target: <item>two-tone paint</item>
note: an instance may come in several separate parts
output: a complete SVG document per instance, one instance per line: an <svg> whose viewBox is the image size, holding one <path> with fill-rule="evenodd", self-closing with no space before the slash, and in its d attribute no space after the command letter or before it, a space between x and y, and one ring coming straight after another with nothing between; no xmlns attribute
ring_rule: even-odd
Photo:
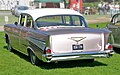
<svg viewBox="0 0 120 75"><path fill-rule="evenodd" d="M4 27L6 40L9 40L10 46L14 49L19 51L27 55L30 55L31 50L32 51L38 59L43 61L46 62L66 61L70 60L89 59L99 58L106 57L110 57L114 52L111 47L111 45L107 44L107 42L109 35L112 32L106 29L94 29L88 28L87 24L84 19L85 25L86 26L62 26L48 27L38 28L36 25L36 19L39 19L37 18L46 16L55 15L76 15L81 17L83 16L79 13L73 10L65 9L48 9L48 8L46 9L27 10L24 12L23 12L19 18L19 20L18 24L6 24ZM21 19L20 21L22 15L28 15L30 16L32 20L31 27L26 27L26 22L24 21L25 24L22 27ZM78 47L73 45L81 45L79 50L72 47ZM46 52L47 49L49 53ZM59 11L60 12L55 12L55 11ZM8 41L5 42L8 43ZM37 14L40 13L42 14ZM49 12L50 11L52 12Z"/></svg>

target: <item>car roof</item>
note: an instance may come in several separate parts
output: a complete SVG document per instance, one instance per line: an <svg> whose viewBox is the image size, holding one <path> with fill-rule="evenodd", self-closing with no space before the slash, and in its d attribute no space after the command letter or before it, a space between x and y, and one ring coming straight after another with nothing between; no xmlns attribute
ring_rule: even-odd
<svg viewBox="0 0 120 75"><path fill-rule="evenodd" d="M15 7L23 7L21 6L25 7L29 7L26 5L15 5Z"/></svg>
<svg viewBox="0 0 120 75"><path fill-rule="evenodd" d="M40 9L26 10L21 13L23 13L28 14L32 16L34 21L38 18L40 17L52 15L77 15L82 16L79 12L69 9L53 8L42 8Z"/></svg>

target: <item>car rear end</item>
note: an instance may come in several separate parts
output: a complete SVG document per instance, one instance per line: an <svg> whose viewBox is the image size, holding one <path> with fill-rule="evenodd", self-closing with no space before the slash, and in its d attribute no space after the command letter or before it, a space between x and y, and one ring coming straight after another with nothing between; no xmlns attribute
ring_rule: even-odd
<svg viewBox="0 0 120 75"><path fill-rule="evenodd" d="M109 33L98 32L94 32L87 30L89 31L85 30L87 31L83 31L80 33L77 32L73 33L66 34L66 33L63 34L51 35L49 39L49 46L47 46L45 50L45 54L43 55L45 63L46 62L48 62L63 61L73 60L86 59L103 58L110 57L114 52L112 46L113 45L107 44L107 39L109 35Z"/></svg>

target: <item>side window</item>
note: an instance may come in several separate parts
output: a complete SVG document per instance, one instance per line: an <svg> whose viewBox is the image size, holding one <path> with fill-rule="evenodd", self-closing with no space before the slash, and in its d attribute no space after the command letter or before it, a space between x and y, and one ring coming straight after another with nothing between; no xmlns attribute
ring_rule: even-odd
<svg viewBox="0 0 120 75"><path fill-rule="evenodd" d="M20 20L20 25L23 26L25 25L25 15L21 15Z"/></svg>
<svg viewBox="0 0 120 75"><path fill-rule="evenodd" d="M71 21L70 16L63 16L63 20L64 24L71 24Z"/></svg>
<svg viewBox="0 0 120 75"><path fill-rule="evenodd" d="M115 15L113 19L113 24L117 26L120 26L120 15Z"/></svg>
<svg viewBox="0 0 120 75"><path fill-rule="evenodd" d="M81 25L80 24L80 18L77 16L72 16L73 24L77 26L83 26Z"/></svg>
<svg viewBox="0 0 120 75"><path fill-rule="evenodd" d="M28 15L27 14L26 26L26 27L31 28L32 26L32 17Z"/></svg>

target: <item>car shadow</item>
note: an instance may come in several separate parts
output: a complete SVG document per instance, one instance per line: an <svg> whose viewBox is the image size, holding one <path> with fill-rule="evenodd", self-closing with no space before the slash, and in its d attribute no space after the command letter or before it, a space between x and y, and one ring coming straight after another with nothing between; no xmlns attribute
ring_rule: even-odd
<svg viewBox="0 0 120 75"><path fill-rule="evenodd" d="M11 52L23 59L29 62L30 62L29 57L26 55L16 50L12 50ZM7 49L7 46L4 46L5 49Z"/></svg>
<svg viewBox="0 0 120 75"><path fill-rule="evenodd" d="M69 68L82 67L89 67L102 66L106 66L108 65L101 62L95 61L91 63L91 62L84 60L75 60L73 61L64 61L56 63L43 63L43 66L42 64L37 67L39 67L43 69L49 70L50 69L63 68Z"/></svg>
<svg viewBox="0 0 120 75"><path fill-rule="evenodd" d="M120 48L113 47L115 48L112 49L116 52L114 53L120 54Z"/></svg>
<svg viewBox="0 0 120 75"><path fill-rule="evenodd" d="M27 61L28 62L30 62L30 60L28 56L16 50L12 50L12 52L21 58Z"/></svg>
<svg viewBox="0 0 120 75"><path fill-rule="evenodd" d="M89 67L102 66L106 66L108 65L101 62L97 61L92 62L88 60L75 60L73 61L63 61L55 63L56 62L46 63L44 62L43 64L43 62L37 65L39 68L49 70L50 69L63 68L68 68L81 67ZM27 61L28 62L30 62L29 57L15 50L12 50L12 52L21 58ZM5 46L3 47L7 49L7 46ZM31 63L31 65L32 65L32 64Z"/></svg>

